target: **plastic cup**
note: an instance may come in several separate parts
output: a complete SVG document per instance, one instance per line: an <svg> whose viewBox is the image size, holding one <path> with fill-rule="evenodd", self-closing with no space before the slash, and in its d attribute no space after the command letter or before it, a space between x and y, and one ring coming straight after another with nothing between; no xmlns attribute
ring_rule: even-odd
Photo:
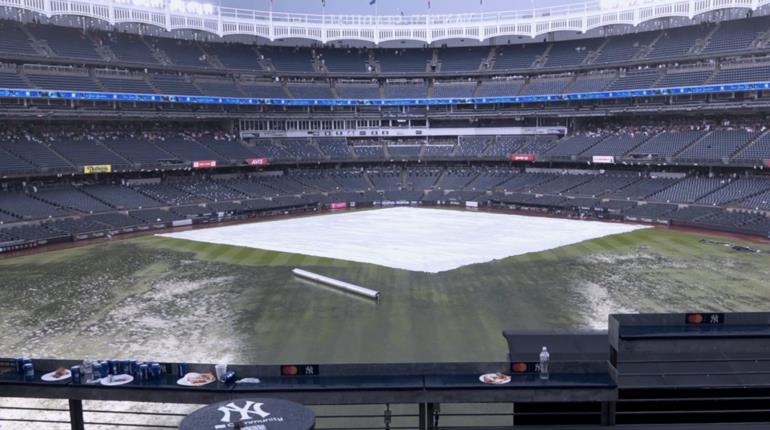
<svg viewBox="0 0 770 430"><path fill-rule="evenodd" d="M225 375L227 371L227 364L221 363L215 365L215 370L217 379L221 382L225 382Z"/></svg>

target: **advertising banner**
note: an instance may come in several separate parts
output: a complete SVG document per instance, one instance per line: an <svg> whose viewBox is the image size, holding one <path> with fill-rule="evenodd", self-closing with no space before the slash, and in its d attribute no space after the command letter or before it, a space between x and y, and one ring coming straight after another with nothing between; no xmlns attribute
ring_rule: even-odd
<svg viewBox="0 0 770 430"><path fill-rule="evenodd" d="M336 202L330 204L330 209L346 209L348 206L347 202Z"/></svg>
<svg viewBox="0 0 770 430"><path fill-rule="evenodd" d="M613 164L615 161L613 156L593 156L591 161L595 164Z"/></svg>
<svg viewBox="0 0 770 430"><path fill-rule="evenodd" d="M268 165L269 163L269 159L265 158L254 158L250 159L246 159L247 164L251 166Z"/></svg>
<svg viewBox="0 0 770 430"><path fill-rule="evenodd" d="M535 155L533 154L512 154L511 156L511 160L516 161L535 161Z"/></svg>
<svg viewBox="0 0 770 430"><path fill-rule="evenodd" d="M111 165L88 165L84 166L84 173L86 174L109 173L113 170L111 170Z"/></svg>
<svg viewBox="0 0 770 430"><path fill-rule="evenodd" d="M212 168L216 167L216 161L214 160L202 160L198 161L194 161L193 164L193 168Z"/></svg>

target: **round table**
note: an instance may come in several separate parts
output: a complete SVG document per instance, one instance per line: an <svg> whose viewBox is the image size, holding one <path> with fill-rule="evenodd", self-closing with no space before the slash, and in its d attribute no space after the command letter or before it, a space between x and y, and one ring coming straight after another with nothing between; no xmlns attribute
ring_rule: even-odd
<svg viewBox="0 0 770 430"><path fill-rule="evenodd" d="M227 429L260 430L312 430L315 425L315 415L312 410L298 403L279 399L261 398L238 398L209 405L197 410L185 418L179 426L179 430L223 430Z"/></svg>

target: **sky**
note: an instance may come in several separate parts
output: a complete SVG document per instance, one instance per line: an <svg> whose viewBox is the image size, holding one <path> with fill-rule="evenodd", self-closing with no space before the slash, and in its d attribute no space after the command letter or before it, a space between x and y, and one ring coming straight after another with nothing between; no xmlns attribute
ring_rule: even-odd
<svg viewBox="0 0 770 430"><path fill-rule="evenodd" d="M399 15L402 11L406 14L435 14L481 12L490 12L529 9L535 5L539 8L569 4L582 3L582 0L430 0L431 6L428 10L428 0L377 0L376 6L369 6L369 0L326 0L325 12L331 14L374 14L375 10L381 15ZM273 0L273 10L283 12L322 13L322 0ZM269 10L270 0L221 0L223 6L252 9Z"/></svg>

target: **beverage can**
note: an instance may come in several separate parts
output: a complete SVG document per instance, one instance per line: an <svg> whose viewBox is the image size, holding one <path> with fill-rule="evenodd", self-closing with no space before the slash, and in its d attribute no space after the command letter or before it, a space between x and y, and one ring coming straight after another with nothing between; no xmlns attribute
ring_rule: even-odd
<svg viewBox="0 0 770 430"><path fill-rule="evenodd" d="M149 365L144 363L139 366L140 370L139 371L140 380L143 381L148 381L149 379Z"/></svg>
<svg viewBox="0 0 770 430"><path fill-rule="evenodd" d="M24 357L20 357L15 359L16 371L18 375L23 375L24 371Z"/></svg>
<svg viewBox="0 0 770 430"><path fill-rule="evenodd" d="M188 372L188 366L186 362L179 362L181 363L177 363L177 374L181 377L187 374Z"/></svg>
<svg viewBox="0 0 770 430"><path fill-rule="evenodd" d="M34 376L34 371L33 364L31 363L25 363L23 367L24 371L24 379L28 381L29 381L33 380Z"/></svg>
<svg viewBox="0 0 770 430"><path fill-rule="evenodd" d="M130 363L130 374L135 377L139 376L139 368L140 362L136 360L131 360Z"/></svg>
<svg viewBox="0 0 770 430"><path fill-rule="evenodd" d="M81 384L81 366L79 365L75 365L70 368L72 381L73 384Z"/></svg>
<svg viewBox="0 0 770 430"><path fill-rule="evenodd" d="M150 379L153 380L160 380L161 374L161 367L159 363L152 363L150 366Z"/></svg>

